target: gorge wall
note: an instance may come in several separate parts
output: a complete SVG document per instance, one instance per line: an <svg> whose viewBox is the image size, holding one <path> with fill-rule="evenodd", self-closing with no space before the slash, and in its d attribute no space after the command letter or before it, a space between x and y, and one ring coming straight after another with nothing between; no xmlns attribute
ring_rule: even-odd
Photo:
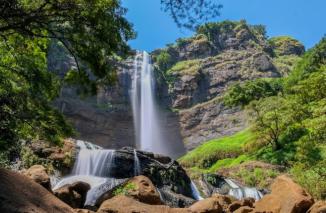
<svg viewBox="0 0 326 213"><path fill-rule="evenodd" d="M247 120L245 112L239 108L229 108L224 105L222 100L223 94L229 86L235 83L258 78L270 78L284 76L304 52L304 47L297 40L287 37L279 37L268 40L262 27L249 25L243 21L237 22L226 22L208 24L199 28L197 33L191 38L177 40L176 44L169 45L165 48L153 51L152 55L155 67L155 74L157 82L156 92L161 111L161 126L167 127L163 130L167 138L167 143L173 144L180 140L184 142L186 149L190 150L208 140L237 132L247 127ZM65 87L59 99L55 101L55 104L75 126L78 133L77 138L94 142L106 148L120 148L124 146L134 146L134 131L132 113L129 94L133 69L132 58L120 64L117 71L118 81L113 85L100 88L95 96L81 100L76 93L75 88ZM69 69L73 69L75 65L69 54L63 52L58 45L53 45L49 53L49 66L61 76ZM179 154L183 152L179 146Z"/></svg>

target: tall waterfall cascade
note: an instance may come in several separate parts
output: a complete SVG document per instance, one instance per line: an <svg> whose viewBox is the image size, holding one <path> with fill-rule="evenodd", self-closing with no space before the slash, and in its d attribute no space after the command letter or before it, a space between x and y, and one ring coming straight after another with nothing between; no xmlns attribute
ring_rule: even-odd
<svg viewBox="0 0 326 213"><path fill-rule="evenodd" d="M131 94L131 100L133 112L135 130L136 134L136 144L138 149L163 154L168 154L165 150L164 141L162 138L161 128L160 126L158 110L157 106L155 102L155 82L153 70L153 66L151 62L151 56L146 52L137 52L134 61L134 71L132 83Z"/></svg>

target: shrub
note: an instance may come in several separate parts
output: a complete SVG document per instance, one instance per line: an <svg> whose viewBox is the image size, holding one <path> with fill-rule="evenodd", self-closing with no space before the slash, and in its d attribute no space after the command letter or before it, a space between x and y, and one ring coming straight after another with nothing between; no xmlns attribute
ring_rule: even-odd
<svg viewBox="0 0 326 213"><path fill-rule="evenodd" d="M113 194L114 196L121 195L127 195L132 191L136 189L136 185L133 183L127 183L127 184L117 188L117 189L114 190Z"/></svg>

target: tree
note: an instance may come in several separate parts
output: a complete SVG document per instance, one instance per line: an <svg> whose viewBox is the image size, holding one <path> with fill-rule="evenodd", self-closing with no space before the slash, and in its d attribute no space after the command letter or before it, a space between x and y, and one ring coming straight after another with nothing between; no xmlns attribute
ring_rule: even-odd
<svg viewBox="0 0 326 213"><path fill-rule="evenodd" d="M170 15L178 26L179 27L183 27L188 29L195 30L199 24L214 18L220 15L220 11L223 6L215 0L161 0L161 4L163 5L163 10L170 14Z"/></svg>
<svg viewBox="0 0 326 213"><path fill-rule="evenodd" d="M130 23L123 17L126 11L120 4L120 0L94 0L92 1L84 0L0 0L0 37L2 41L7 42L9 35L17 34L29 38L47 38L57 40L61 42L75 59L79 75L73 75L82 78L91 76L79 65L79 61L85 63L95 77L109 81L112 80L113 72L111 59L116 55L125 56L129 53L129 47L126 42L135 36Z"/></svg>
<svg viewBox="0 0 326 213"><path fill-rule="evenodd" d="M47 53L50 42L54 40L61 43L74 58L77 64L77 70L68 71L67 78L72 82L93 86L99 83L112 82L115 73L113 60L119 56L123 57L129 54L129 48L126 42L135 36L131 26L123 16L126 10L120 7L120 1L116 0L17 0L0 0L0 149L5 150L14 145L20 138L29 140L34 138L47 139L52 142L60 142L61 138L72 135L72 129L61 114L51 106L52 100L58 96L61 84L61 80L47 69Z"/></svg>

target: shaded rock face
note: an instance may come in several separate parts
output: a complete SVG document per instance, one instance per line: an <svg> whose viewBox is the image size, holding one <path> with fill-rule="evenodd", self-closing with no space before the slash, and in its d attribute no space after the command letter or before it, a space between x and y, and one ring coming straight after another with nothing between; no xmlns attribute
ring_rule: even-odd
<svg viewBox="0 0 326 213"><path fill-rule="evenodd" d="M307 212L309 208L313 205L314 201L312 197L303 189L298 185L292 181L289 177L285 176L279 176L272 185L271 190L271 194L264 196L262 199L255 203L255 212L261 212L284 213L302 213Z"/></svg>
<svg viewBox="0 0 326 213"><path fill-rule="evenodd" d="M54 191L55 196L70 206L74 208L82 208L84 204L86 199L86 195L90 188L90 185L86 183L82 182L77 182L73 184L66 185Z"/></svg>
<svg viewBox="0 0 326 213"><path fill-rule="evenodd" d="M45 168L41 165L35 165L31 167L26 171L23 174L28 177L32 180L39 184L45 188L49 191L52 192L51 187L50 177L48 175Z"/></svg>
<svg viewBox="0 0 326 213"><path fill-rule="evenodd" d="M146 177L144 176L137 176L128 181L128 184L132 184L136 187L127 194L137 200L141 201L140 202L149 204L154 205L162 204L159 193L156 189L152 182Z"/></svg>
<svg viewBox="0 0 326 213"><path fill-rule="evenodd" d="M46 213L50 212L67 213L73 213L74 211L72 208L57 198L51 193L43 187L23 175L17 173L2 169L0 169L0 212L9 213L18 213L29 212Z"/></svg>

